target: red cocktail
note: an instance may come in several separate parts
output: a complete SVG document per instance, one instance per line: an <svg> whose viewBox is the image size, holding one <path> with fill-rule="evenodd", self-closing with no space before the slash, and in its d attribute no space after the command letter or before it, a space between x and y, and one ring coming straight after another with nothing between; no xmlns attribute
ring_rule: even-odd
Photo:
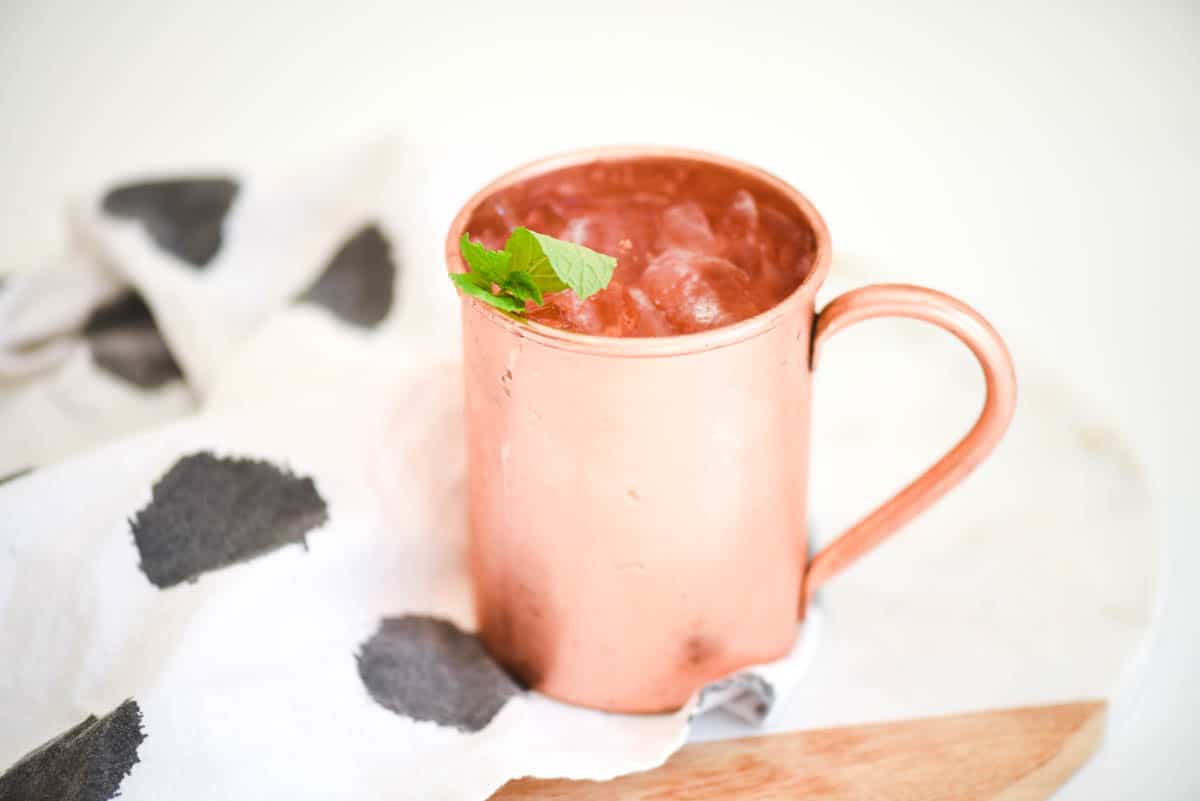
<svg viewBox="0 0 1200 801"><path fill-rule="evenodd" d="M512 229L523 226L618 258L618 266L608 287L583 301L570 290L548 296L543 307L530 306L527 317L540 323L572 331L606 336L645 337L692 333L735 323L772 307L793 291L811 268L816 246L810 229L795 214L782 211L782 202L729 180L715 180L712 172L696 166L655 163L613 165L603 164L565 170L499 194L477 209L470 222L471 235L490 248L501 249Z"/></svg>

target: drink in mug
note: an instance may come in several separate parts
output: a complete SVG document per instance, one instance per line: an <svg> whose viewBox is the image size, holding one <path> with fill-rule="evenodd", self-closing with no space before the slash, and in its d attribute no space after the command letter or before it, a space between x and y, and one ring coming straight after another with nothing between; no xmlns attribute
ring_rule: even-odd
<svg viewBox="0 0 1200 801"><path fill-rule="evenodd" d="M812 266L816 246L810 231L777 204L734 182L713 182L704 171L684 165L660 163L637 165L599 165L549 176L487 201L474 213L469 233L490 248L500 249L513 229L522 226L616 257L619 262L608 288L582 301L571 290L553 294L544 306L529 310L529 320L578 333L625 337L669 336L692 333L738 322L776 305L796 288Z"/></svg>
<svg viewBox="0 0 1200 801"><path fill-rule="evenodd" d="M781 657L793 644L811 592L942 496L990 453L1011 420L1016 392L1012 364L1000 335L970 307L942 293L909 285L878 285L852 290L817 312L814 298L830 267L830 239L821 215L796 189L762 170L719 156L672 148L620 147L570 153L527 165L491 182L466 203L450 227L446 253L451 272L465 272L458 241L467 232L495 250L517 226L589 246L619 259L611 284L585 300L563 291L518 320L479 300L463 296L462 310L468 476L469 558L479 633L491 653L529 686L565 701L613 711L654 712L679 708L699 687L745 666ZM987 394L979 420L960 442L922 475L810 559L807 550L808 447L813 372L823 341L851 324L884 315L928 321L954 334L972 350L982 366Z"/></svg>

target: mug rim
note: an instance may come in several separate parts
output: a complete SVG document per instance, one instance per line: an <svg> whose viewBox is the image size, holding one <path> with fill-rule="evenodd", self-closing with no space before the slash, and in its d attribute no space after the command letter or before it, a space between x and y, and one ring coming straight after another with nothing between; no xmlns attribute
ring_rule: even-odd
<svg viewBox="0 0 1200 801"><path fill-rule="evenodd" d="M657 356L682 354L715 349L753 338L774 328L783 320L812 302L830 267L831 245L827 225L813 204L794 187L766 170L735 159L704 151L670 146L638 145L613 145L566 151L523 164L494 179L471 196L456 214L449 228L445 245L446 262L452 273L468 271L459 250L459 241L471 217L483 202L497 193L522 182L556 170L601 162L626 161L656 158L683 159L702 162L732 172L750 176L757 182L768 184L795 207L813 232L815 245L812 267L797 286L784 299L758 314L732 324L699 332L655 337L616 337L567 331L530 320L517 321L489 305L465 295L460 296L491 322L512 334L549 346L578 352L626 356Z"/></svg>

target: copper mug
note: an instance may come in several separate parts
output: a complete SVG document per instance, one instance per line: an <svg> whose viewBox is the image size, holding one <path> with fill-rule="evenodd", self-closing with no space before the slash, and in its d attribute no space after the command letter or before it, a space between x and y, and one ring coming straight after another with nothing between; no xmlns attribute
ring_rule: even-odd
<svg viewBox="0 0 1200 801"><path fill-rule="evenodd" d="M1015 407L1015 375L1006 346L991 325L967 305L937 291L908 285L871 285L842 294L817 314L813 300L830 266L830 237L820 214L795 188L761 170L724 157L673 148L619 147L569 153L528 164L488 184L466 203L452 223L445 247L450 270L464 271L457 243L482 205L535 182L592 165L681 165L717 182L745 188L806 224L812 235L812 267L800 285L780 304L740 323L696 334L651 338L589 336L511 319L465 296L462 314L469 499L469 559L480 635L489 651L528 686L563 701L612 711L657 712L678 709L701 686L744 666L778 658L790 650L812 592L937 500L986 457L1004 433ZM987 396L980 418L963 439L925 473L808 560L806 502L812 376L822 342L852 323L887 315L928 321L954 334L972 350L983 368Z"/></svg>

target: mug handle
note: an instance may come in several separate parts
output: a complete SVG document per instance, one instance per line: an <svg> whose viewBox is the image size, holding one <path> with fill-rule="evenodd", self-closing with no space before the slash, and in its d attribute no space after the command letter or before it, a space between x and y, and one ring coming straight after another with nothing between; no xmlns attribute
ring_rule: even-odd
<svg viewBox="0 0 1200 801"><path fill-rule="evenodd" d="M986 400L977 422L959 442L921 476L838 537L812 559L806 571L801 606L802 614L815 590L941 498L989 455L1009 425L1016 405L1016 380L1013 364L1005 344L993 327L976 311L955 298L927 288L900 284L877 284L845 292L826 306L817 317L813 331L810 369L815 369L822 343L843 328L865 320L882 317L902 317L930 322L950 332L970 348L982 367L986 383Z"/></svg>

